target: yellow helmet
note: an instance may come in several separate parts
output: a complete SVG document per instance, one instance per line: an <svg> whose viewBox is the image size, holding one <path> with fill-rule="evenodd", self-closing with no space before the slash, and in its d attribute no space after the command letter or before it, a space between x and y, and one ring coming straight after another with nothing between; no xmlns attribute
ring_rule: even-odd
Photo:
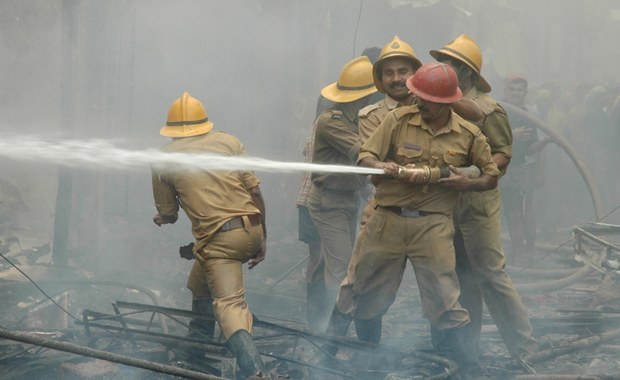
<svg viewBox="0 0 620 380"><path fill-rule="evenodd" d="M322 89L321 95L329 100L339 103L346 103L358 100L377 91L373 80L372 69L372 64L367 56L362 56L353 59L344 66L339 75L338 81L327 86Z"/></svg>
<svg viewBox="0 0 620 380"><path fill-rule="evenodd" d="M199 100L191 96L188 92L184 92L181 96L174 101L169 109L166 125L160 129L160 135L168 137L188 137L195 136L207 133L213 129L213 122L208 121L206 110Z"/></svg>
<svg viewBox="0 0 620 380"><path fill-rule="evenodd" d="M481 49L477 43L468 35L463 34L439 50L431 50L429 54L436 59L441 60L442 55L451 57L465 64L473 70L474 70L477 75L478 81L478 87L480 91L487 93L491 91L491 85L481 76L482 62L483 64Z"/></svg>
<svg viewBox="0 0 620 380"><path fill-rule="evenodd" d="M394 36L393 40L389 43L385 45L381 51L379 58L373 67L373 77L375 85L380 92L385 93L382 82L382 64L385 59L393 57L402 57L410 60L415 72L422 64L417 57L412 47L407 43L400 40L398 36Z"/></svg>

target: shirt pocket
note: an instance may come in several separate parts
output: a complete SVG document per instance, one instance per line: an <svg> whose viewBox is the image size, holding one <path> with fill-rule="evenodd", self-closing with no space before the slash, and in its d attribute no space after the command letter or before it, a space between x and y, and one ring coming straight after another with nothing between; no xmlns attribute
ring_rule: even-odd
<svg viewBox="0 0 620 380"><path fill-rule="evenodd" d="M412 144L406 144L397 148L396 157L396 161L399 165L403 165L420 162L422 160L423 150L420 146Z"/></svg>

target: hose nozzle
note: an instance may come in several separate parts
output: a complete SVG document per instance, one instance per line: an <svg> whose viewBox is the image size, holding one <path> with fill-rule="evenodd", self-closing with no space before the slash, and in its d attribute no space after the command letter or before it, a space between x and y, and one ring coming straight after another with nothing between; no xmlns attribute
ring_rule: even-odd
<svg viewBox="0 0 620 380"><path fill-rule="evenodd" d="M442 178L447 178L455 175L448 166L432 167L425 165L420 167L408 168L400 165L398 172L397 177L404 178L416 173L421 175L425 183L431 184L436 183ZM481 173L480 169L474 165L470 165L472 166L459 168L459 169L467 178L476 178L480 177Z"/></svg>

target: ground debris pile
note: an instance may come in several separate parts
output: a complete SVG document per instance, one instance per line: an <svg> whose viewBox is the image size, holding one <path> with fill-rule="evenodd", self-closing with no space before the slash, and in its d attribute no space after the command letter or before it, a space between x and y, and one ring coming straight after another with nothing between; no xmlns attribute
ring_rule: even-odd
<svg viewBox="0 0 620 380"><path fill-rule="evenodd" d="M6 335L0 341L0 363L4 379L113 379L235 378L235 362L226 349L222 338L218 333L214 339L191 339L187 337L187 326L192 313L178 296L179 283L139 279L140 285L99 279L86 268L73 267L70 276L59 277L50 262L49 245L23 248L17 239L4 239L1 249L8 260L2 264L0 275L0 294L4 305L0 320L3 332L24 334L41 340L40 344L21 341ZM510 269L530 313L535 335L541 343L541 351L517 361L510 357L490 317L485 314L481 343L482 361L491 378L540 379L564 378L603 379L620 377L620 289L618 270L612 265L618 254L618 234L615 226L591 227L587 229L575 228L574 248L554 257L557 264L535 269ZM454 363L431 351L428 322L420 316L415 279L410 275L405 278L396 302L385 317L382 344L376 347L363 346L354 338L335 339L307 331L301 314L286 320L272 318L279 298L283 308L303 313L303 296L290 293L295 278L282 279L289 291L281 295L268 283L262 284L265 294L260 292L260 284L252 283L248 298L256 317L254 336L272 375L298 379L399 379L450 378L456 371ZM341 348L335 356L325 355L324 346L335 343ZM45 345L50 341L65 344L69 351ZM9 261L18 267L34 281L28 281ZM282 278L275 274L265 277L267 282ZM539 292L530 290L532 284L541 284ZM563 286L551 289L549 282ZM200 360L191 357L198 351Z"/></svg>

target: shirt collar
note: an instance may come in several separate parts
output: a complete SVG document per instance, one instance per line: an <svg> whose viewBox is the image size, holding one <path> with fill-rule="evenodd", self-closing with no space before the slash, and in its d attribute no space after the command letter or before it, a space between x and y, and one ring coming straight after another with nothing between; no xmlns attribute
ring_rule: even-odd
<svg viewBox="0 0 620 380"><path fill-rule="evenodd" d="M446 134L444 133L454 132L459 134L462 133L461 128L460 120L462 120L455 112L450 109L451 115L447 125L445 126L437 132L433 133L431 128L421 117L420 113L416 113L408 122L408 124L414 125L419 127L427 131L431 134L437 135Z"/></svg>
<svg viewBox="0 0 620 380"><path fill-rule="evenodd" d="M390 96L386 94L385 99L385 103L388 109L391 110L392 110L402 105L400 102L390 97Z"/></svg>

